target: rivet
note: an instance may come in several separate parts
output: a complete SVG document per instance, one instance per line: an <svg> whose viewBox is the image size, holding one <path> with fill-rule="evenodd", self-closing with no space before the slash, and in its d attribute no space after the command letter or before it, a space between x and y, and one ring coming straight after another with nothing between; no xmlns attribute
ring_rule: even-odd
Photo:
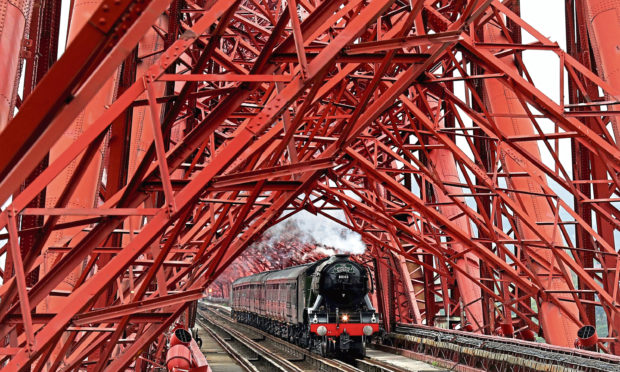
<svg viewBox="0 0 620 372"><path fill-rule="evenodd" d="M106 22L106 18L102 17L98 20L98 21L100 25L104 25Z"/></svg>

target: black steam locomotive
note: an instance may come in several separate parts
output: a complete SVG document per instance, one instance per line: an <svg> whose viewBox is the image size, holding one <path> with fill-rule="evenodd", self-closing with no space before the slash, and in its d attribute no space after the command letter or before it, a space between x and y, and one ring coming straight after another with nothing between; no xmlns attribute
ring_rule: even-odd
<svg viewBox="0 0 620 372"><path fill-rule="evenodd" d="M238 279L233 283L232 294L232 314L237 321L255 326L325 356L346 353L350 355L361 356L365 355L365 342L379 330L379 315L375 310L368 295L371 290L371 280L369 272L364 266L350 260L348 255L337 255L312 263L293 267L282 270L265 272Z"/></svg>

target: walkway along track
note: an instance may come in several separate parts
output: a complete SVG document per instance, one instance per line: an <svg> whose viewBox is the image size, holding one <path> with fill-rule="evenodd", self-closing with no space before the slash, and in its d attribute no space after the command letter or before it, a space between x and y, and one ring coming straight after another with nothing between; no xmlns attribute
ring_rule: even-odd
<svg viewBox="0 0 620 372"><path fill-rule="evenodd" d="M238 323L228 316L210 309L204 310L199 308L197 316L197 323L202 327L210 331L215 337L228 345L223 347L233 353L233 357L239 361L249 371L256 371L258 365L261 372L267 369L277 371L295 372L306 371L323 371L330 372L334 371L357 372L406 372L407 370L368 358L355 360L356 367L341 361L325 358L250 326ZM223 333L229 336L228 340L223 339L217 332ZM428 371L437 370L429 365ZM239 346L245 350L240 353ZM229 343L236 342L234 347Z"/></svg>
<svg viewBox="0 0 620 372"><path fill-rule="evenodd" d="M199 312L196 321L197 323L211 334L233 358L240 362L243 368L248 371L261 372L266 369L287 372L293 372L304 371L297 367L290 361L270 351L258 343L259 339L255 337L250 337L221 322L206 314Z"/></svg>
<svg viewBox="0 0 620 372"><path fill-rule="evenodd" d="M395 347L376 345L378 349L422 360L443 360L452 361L452 365L459 363L454 370L464 371L479 368L489 371L555 371L560 372L577 371L600 372L620 372L620 357L590 351L566 348L540 343L508 338L483 335L453 330L446 330L420 325L398 324L395 330L390 336L391 341ZM439 365L449 366L440 362Z"/></svg>
<svg viewBox="0 0 620 372"><path fill-rule="evenodd" d="M224 350L224 351L234 359L244 371L249 372L259 372L257 368L240 352L230 345L226 338L215 332L211 328L206 325L203 318L197 318L196 323L208 333Z"/></svg>

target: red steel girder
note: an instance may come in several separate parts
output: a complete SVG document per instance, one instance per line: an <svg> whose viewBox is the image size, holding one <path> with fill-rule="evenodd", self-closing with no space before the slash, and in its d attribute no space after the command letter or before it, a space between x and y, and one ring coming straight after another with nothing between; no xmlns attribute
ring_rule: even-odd
<svg viewBox="0 0 620 372"><path fill-rule="evenodd" d="M0 199L12 198L0 216L0 226L9 229L0 251L11 267L1 272L0 333L4 341L0 362L17 371L31 365L50 370L77 368L96 370L146 369L146 363L133 363L141 353L162 363L165 335L173 321L191 322L191 303L230 266L269 228L302 209L320 215L359 233L369 250L360 260L374 261L379 282L376 300L389 319L437 326L449 322L479 333L521 337L527 329L555 344L572 346L579 326L591 323L599 328L599 350L618 353L618 282L620 266L614 234L620 227L618 208L620 157L615 128L619 86L604 73L602 80L584 60L569 54L523 21L514 2L361 0L272 2L258 0L173 2L156 0L139 4L149 10L123 18L138 2L122 2L123 11L107 13L115 26L88 42L81 38L102 26L89 22L21 107L17 116L0 135L4 147ZM558 56L559 93L569 86L570 97L547 97L537 86L522 55L531 50ZM77 138L60 145L58 140L83 108L103 103L93 96L124 60L122 80L111 104L88 121ZM74 206L81 193L78 180L101 146L104 156L96 166L97 189L90 205ZM54 146L49 165L20 191L20 184ZM52 209L29 204L44 191L61 199ZM263 261L246 258L240 268L248 272L270 268ZM42 236L27 253L16 249L26 236ZM35 229L15 222L23 215L46 221ZM509 92L510 105L494 104L493 91ZM577 154L584 165L577 176L569 163ZM54 231L65 236L61 243L44 243ZM518 122L525 131L512 133L506 123ZM519 37L525 31L537 41L524 45ZM615 64L604 56L594 66ZM70 93L75 98L61 106ZM59 182L64 171L69 182ZM341 209L343 219L332 214Z"/></svg>

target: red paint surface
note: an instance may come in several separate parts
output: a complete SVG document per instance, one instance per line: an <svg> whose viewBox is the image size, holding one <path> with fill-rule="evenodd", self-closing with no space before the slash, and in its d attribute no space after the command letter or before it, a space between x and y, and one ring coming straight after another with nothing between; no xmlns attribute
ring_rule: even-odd
<svg viewBox="0 0 620 372"><path fill-rule="evenodd" d="M219 0L197 3L187 10L176 0L103 0L100 8L72 11L71 42L0 133L0 204L1 256L6 258L0 291L0 347L12 352L0 358L8 370L22 370L29 366L73 369L102 368L125 370L139 356L165 363L164 333L180 318L190 318L188 302L210 287L214 295L227 296L227 284L237 276L317 259L316 245L272 240L260 249L248 248L263 241L266 230L301 209L328 218L360 234L367 245L366 254L356 258L372 267L376 281L375 302L387 328L396 321L434 326L470 325L472 331L489 335L504 323L516 330L526 329L556 345L574 346L576 328L591 323L610 334L598 337L595 347L604 353L620 354L617 268L619 260L614 234L620 229L617 207L620 167L618 131L618 22L615 1L567 2L567 52L519 18L517 9L496 1L413 1L411 10L392 0L299 2L297 21L290 22L281 2ZM1 19L0 73L4 96L13 90L24 22L14 14ZM520 54L547 53L556 57L559 98L545 95L547 80L529 76ZM118 66L138 44L140 48L121 92L113 83ZM182 75L248 75L240 81L193 81ZM47 155L51 161L37 178L24 182ZM48 208L29 208L45 189ZM21 217L34 216L45 223L32 229ZM522 44L520 34L529 33L537 42ZM163 91L161 77L178 80ZM157 84L146 94L145 80ZM597 308L608 316L596 318Z"/></svg>
<svg viewBox="0 0 620 372"><path fill-rule="evenodd" d="M331 337L335 337L339 336L346 331L350 336L363 336L363 328L368 325L372 327L374 333L379 331L379 325L376 323L342 323L338 324L334 323L326 323L324 324L311 324L310 327L311 333L317 333L318 326L324 326L327 328L327 332L326 336Z"/></svg>

